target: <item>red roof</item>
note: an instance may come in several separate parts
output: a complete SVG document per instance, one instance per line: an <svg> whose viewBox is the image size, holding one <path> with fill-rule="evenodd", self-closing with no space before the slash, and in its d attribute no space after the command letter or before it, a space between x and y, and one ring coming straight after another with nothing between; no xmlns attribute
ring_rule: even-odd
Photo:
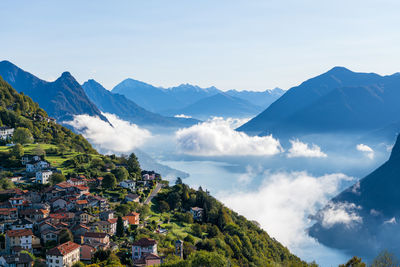
<svg viewBox="0 0 400 267"><path fill-rule="evenodd" d="M84 205L89 203L88 202L87 200L78 200L77 199L76 204L80 205Z"/></svg>
<svg viewBox="0 0 400 267"><path fill-rule="evenodd" d="M75 185L74 187L82 191L86 191L89 190L89 187L82 185Z"/></svg>
<svg viewBox="0 0 400 267"><path fill-rule="evenodd" d="M68 218L68 215L65 213L53 213L55 214L50 214L50 217L56 219L64 219Z"/></svg>
<svg viewBox="0 0 400 267"><path fill-rule="evenodd" d="M7 236L12 237L17 237L33 235L33 233L31 229L21 229L19 230L8 230L6 233Z"/></svg>
<svg viewBox="0 0 400 267"><path fill-rule="evenodd" d="M157 241L153 239L147 238L141 238L140 240L136 241L131 245L135 246L146 247L156 245L157 243Z"/></svg>
<svg viewBox="0 0 400 267"><path fill-rule="evenodd" d="M12 212L16 212L17 210L17 208L0 208L0 215L8 215Z"/></svg>
<svg viewBox="0 0 400 267"><path fill-rule="evenodd" d="M75 250L80 248L80 245L70 241L67 242L62 244L47 251L47 255L62 256L64 256L70 253Z"/></svg>
<svg viewBox="0 0 400 267"><path fill-rule="evenodd" d="M117 220L117 218L112 218L114 219L108 219L108 223L109 222L112 224L117 223L118 218Z"/></svg>
<svg viewBox="0 0 400 267"><path fill-rule="evenodd" d="M73 186L69 183L65 181L57 184L55 185L62 188L68 188Z"/></svg>

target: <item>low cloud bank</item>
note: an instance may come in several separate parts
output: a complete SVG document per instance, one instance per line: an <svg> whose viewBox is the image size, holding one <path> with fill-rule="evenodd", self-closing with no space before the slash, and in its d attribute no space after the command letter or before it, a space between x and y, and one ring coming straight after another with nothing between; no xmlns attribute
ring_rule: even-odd
<svg viewBox="0 0 400 267"><path fill-rule="evenodd" d="M365 155L369 158L372 159L374 158L374 154L375 154L373 149L370 147L364 144L358 144L356 147L357 150L362 152L366 154Z"/></svg>
<svg viewBox="0 0 400 267"><path fill-rule="evenodd" d="M126 153L131 152L136 148L145 143L151 136L150 132L144 129L139 128L139 126L120 119L113 114L103 113L104 116L108 119L112 126L98 117L94 117L87 115L76 115L73 120L65 123L72 126L93 144L97 148L103 151L115 153Z"/></svg>
<svg viewBox="0 0 400 267"><path fill-rule="evenodd" d="M322 152L320 147L314 144L310 145L302 142L297 139L293 140L289 140L292 146L288 151L287 157L290 158L300 157L315 158L326 158L327 156L328 155L323 152Z"/></svg>
<svg viewBox="0 0 400 267"><path fill-rule="evenodd" d="M186 128L178 130L175 134L175 140L180 151L184 154L202 156L227 156L231 155L235 156L240 155L256 155L260 156L265 155L274 155L283 152L283 149L279 141L271 136L265 136L261 137L257 136L249 136L242 132L235 131L234 129L244 121L241 120L217 118L215 117L205 122Z"/></svg>
<svg viewBox="0 0 400 267"><path fill-rule="evenodd" d="M330 202L319 214L321 221L321 223L324 228L330 228L337 224L341 224L348 228L350 228L357 224L362 223L362 216L361 218L356 211L361 209L361 206L357 206L353 203L349 203L345 202L334 203Z"/></svg>
<svg viewBox="0 0 400 267"><path fill-rule="evenodd" d="M231 193L227 194L222 193L218 196L225 204L234 210L252 220L256 220L270 235L276 238L285 245L291 248L300 248L306 243L313 243L314 241L307 235L305 230L309 227L312 221L309 217L310 214L314 214L327 203L329 199L338 193L342 182L354 180L352 178L340 173L326 175L318 177L314 177L306 172L282 172L274 173L264 172L265 177L262 184L256 191ZM331 222L333 217L337 214L331 214ZM249 170L250 173L254 170Z"/></svg>

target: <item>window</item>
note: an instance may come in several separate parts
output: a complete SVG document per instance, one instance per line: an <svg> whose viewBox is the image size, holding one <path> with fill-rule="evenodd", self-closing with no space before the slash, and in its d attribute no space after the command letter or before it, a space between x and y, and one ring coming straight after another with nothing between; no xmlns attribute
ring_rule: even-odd
<svg viewBox="0 0 400 267"><path fill-rule="evenodd" d="M56 263L59 263L59 260L55 260Z"/></svg>

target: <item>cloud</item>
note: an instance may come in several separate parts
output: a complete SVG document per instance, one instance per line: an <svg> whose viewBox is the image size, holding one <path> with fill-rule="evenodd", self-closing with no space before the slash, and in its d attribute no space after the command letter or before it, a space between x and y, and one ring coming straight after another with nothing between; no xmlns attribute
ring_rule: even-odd
<svg viewBox="0 0 400 267"><path fill-rule="evenodd" d="M354 225L362 223L362 218L357 214L357 210L361 209L361 207L357 206L353 203L342 202L336 203L330 202L324 209L319 212L318 216L321 221L322 226L325 228L330 228L337 224L342 224L349 228L354 226Z"/></svg>
<svg viewBox="0 0 400 267"><path fill-rule="evenodd" d="M320 158L324 158L328 155L323 152L322 152L320 147L314 144L312 144L310 148L309 144L305 143L302 142L297 139L293 140L289 140L292 146L288 151L287 157L290 158L299 157Z"/></svg>
<svg viewBox="0 0 400 267"><path fill-rule="evenodd" d="M108 119L112 126L98 117L94 117L87 115L76 115L73 120L65 123L72 126L93 144L97 148L108 153L110 152L115 153L127 153L138 147L151 137L151 135L149 131L140 128L136 125L120 119L113 114L103 113L104 116Z"/></svg>
<svg viewBox="0 0 400 267"><path fill-rule="evenodd" d="M364 144L358 144L356 147L357 150L365 153L368 158L373 159L374 157L374 150L370 147Z"/></svg>
<svg viewBox="0 0 400 267"><path fill-rule="evenodd" d="M391 219L384 221L383 225L384 224L397 224L396 218L394 217L391 218Z"/></svg>
<svg viewBox="0 0 400 267"><path fill-rule="evenodd" d="M260 137L258 136L249 136L242 132L238 132L233 129L243 122L243 120L229 119L224 119L215 117L207 121L187 128L178 130L175 134L175 138L178 147L182 153L200 156L249 155L274 155L283 152L279 140L273 138L272 135Z"/></svg>
<svg viewBox="0 0 400 267"><path fill-rule="evenodd" d="M173 117L178 118L187 118L188 119L193 117L188 115L182 114L178 114Z"/></svg>
<svg viewBox="0 0 400 267"><path fill-rule="evenodd" d="M265 172L263 182L257 190L248 192L224 193L218 194L218 198L222 200L227 206L251 220L255 220L272 236L276 238L285 245L291 248L303 249L306 242L312 243L316 242L306 235L306 230L312 222L308 214L314 214L333 196L339 192L342 181L350 181L354 179L341 173L325 175L319 177L315 177L305 172L283 172L273 173Z"/></svg>

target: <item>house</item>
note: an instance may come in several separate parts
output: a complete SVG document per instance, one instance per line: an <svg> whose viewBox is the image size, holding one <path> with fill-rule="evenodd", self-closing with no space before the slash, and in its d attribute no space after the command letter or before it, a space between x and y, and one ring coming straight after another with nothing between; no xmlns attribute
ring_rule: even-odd
<svg viewBox="0 0 400 267"><path fill-rule="evenodd" d="M116 231L116 229L117 219L115 218L113 219L109 219L104 221L100 221L96 222L91 225L91 230L94 231L98 230L101 232L102 232L106 233L110 235L114 235Z"/></svg>
<svg viewBox="0 0 400 267"><path fill-rule="evenodd" d="M41 160L40 156L34 155L36 156L30 157L32 156L23 156L21 159L22 166L23 165L25 165L30 162L36 162Z"/></svg>
<svg viewBox="0 0 400 267"><path fill-rule="evenodd" d="M140 196L136 194L131 193L129 194L125 197L125 200L128 202L135 202L139 203L140 199Z"/></svg>
<svg viewBox="0 0 400 267"><path fill-rule="evenodd" d="M113 211L109 210L111 211L106 211L100 212L99 216L100 220L106 220L113 219L114 217L114 211Z"/></svg>
<svg viewBox="0 0 400 267"><path fill-rule="evenodd" d="M85 198L84 200L76 200L75 205L76 210L81 210L87 207L88 207L88 202Z"/></svg>
<svg viewBox="0 0 400 267"><path fill-rule="evenodd" d="M36 183L42 184L46 184L49 183L50 179L50 177L53 173L52 171L48 170L45 170L41 171L37 171L36 174Z"/></svg>
<svg viewBox="0 0 400 267"><path fill-rule="evenodd" d="M75 263L80 261L80 245L70 241L67 242L62 244L47 251L46 256L46 266L49 267L70 267Z"/></svg>
<svg viewBox="0 0 400 267"><path fill-rule="evenodd" d="M80 260L85 263L91 263L91 261L92 257L96 250L95 249L95 248L89 245L84 244L84 245L81 246L80 251Z"/></svg>
<svg viewBox="0 0 400 267"><path fill-rule="evenodd" d="M123 220L127 220L128 221L128 225L139 225L140 221L140 214L135 212L132 212L130 213L126 216L123 217Z"/></svg>
<svg viewBox="0 0 400 267"><path fill-rule="evenodd" d="M44 209L25 209L19 211L20 217L30 219L35 222L35 221L39 221L49 216L49 211Z"/></svg>
<svg viewBox="0 0 400 267"><path fill-rule="evenodd" d="M204 209L199 207L193 207L190 209L190 213L192 214L194 220L201 221L203 217L204 211Z"/></svg>
<svg viewBox="0 0 400 267"><path fill-rule="evenodd" d="M8 255L4 255L0 257L0 266L7 267L29 267L33 266L33 261L32 257L28 254L26 253L22 253L18 252L17 254Z"/></svg>
<svg viewBox="0 0 400 267"><path fill-rule="evenodd" d="M46 244L46 242L55 241L57 242L59 237L60 231L58 230L47 229L41 232L41 238L44 244Z"/></svg>
<svg viewBox="0 0 400 267"><path fill-rule="evenodd" d="M9 253L13 247L21 247L25 250L32 251L32 241L33 233L31 229L22 229L20 230L10 230L6 231L5 242L6 240L6 249Z"/></svg>
<svg viewBox="0 0 400 267"><path fill-rule="evenodd" d="M0 128L0 139L6 140L7 139L11 138L14 132L14 128L9 127L5 126L1 127Z"/></svg>
<svg viewBox="0 0 400 267"><path fill-rule="evenodd" d="M138 267L141 266L156 266L161 264L161 257L158 256L158 255L150 253L145 253L142 258L133 261L134 266Z"/></svg>
<svg viewBox="0 0 400 267"><path fill-rule="evenodd" d="M87 232L83 235L84 239L84 243L90 245L98 243L108 246L110 242L109 236L107 233L93 232Z"/></svg>
<svg viewBox="0 0 400 267"><path fill-rule="evenodd" d="M136 241L132 244L132 258L134 261L142 258L148 254L151 254L158 255L157 250L157 241L153 239L147 238L141 238L140 240Z"/></svg>
<svg viewBox="0 0 400 267"><path fill-rule="evenodd" d="M31 229L33 229L33 222L31 220L22 218L24 219L21 219L17 220L10 225L11 230Z"/></svg>
<svg viewBox="0 0 400 267"><path fill-rule="evenodd" d="M120 186L122 187L130 190L133 191L135 190L135 185L136 185L135 181L131 180L126 180L121 182L120 181Z"/></svg>
<svg viewBox="0 0 400 267"><path fill-rule="evenodd" d="M82 223L86 224L87 223L93 222L95 219L95 217L85 212L83 212L79 214L79 222Z"/></svg>
<svg viewBox="0 0 400 267"><path fill-rule="evenodd" d="M55 211L60 209L69 211L73 209L75 205L72 203L62 198L57 198L59 199L55 199L51 204L54 211L55 209Z"/></svg>
<svg viewBox="0 0 400 267"><path fill-rule="evenodd" d="M18 212L17 208L0 208L0 221L4 221L15 220L18 218Z"/></svg>
<svg viewBox="0 0 400 267"><path fill-rule="evenodd" d="M26 172L30 172L29 173L47 169L51 166L50 165L47 161L39 160L37 161L31 161L26 164Z"/></svg>

